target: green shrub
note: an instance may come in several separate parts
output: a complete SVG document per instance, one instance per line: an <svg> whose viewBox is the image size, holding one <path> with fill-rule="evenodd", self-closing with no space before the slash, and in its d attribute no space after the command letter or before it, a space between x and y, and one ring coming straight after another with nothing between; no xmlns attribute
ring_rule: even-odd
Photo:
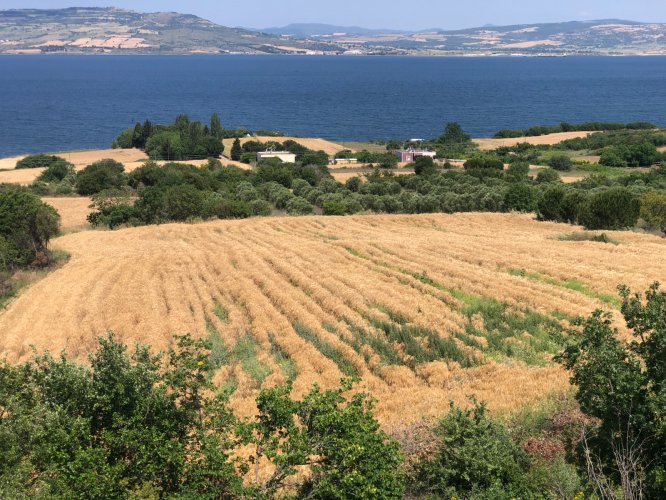
<svg viewBox="0 0 666 500"><path fill-rule="evenodd" d="M203 210L205 197L205 193L188 184L184 184L170 187L163 191L162 204L160 215L163 220L178 221L182 221L198 217L202 217L204 212Z"/></svg>
<svg viewBox="0 0 666 500"><path fill-rule="evenodd" d="M516 161L511 163L505 173L505 178L510 182L525 182L529 180L529 174L530 166L528 162L520 161Z"/></svg>
<svg viewBox="0 0 666 500"><path fill-rule="evenodd" d="M562 154L558 154L552 156L547 162L549 166L555 170L562 171L568 171L572 169L573 164L571 159L569 156Z"/></svg>
<svg viewBox="0 0 666 500"><path fill-rule="evenodd" d="M513 211L530 212L535 210L536 206L536 198L534 190L531 186L525 183L516 183L511 185L510 185L504 197L504 208L508 211Z"/></svg>
<svg viewBox="0 0 666 500"><path fill-rule="evenodd" d="M504 171L504 163L501 159L494 157L473 157L465 162L464 166L465 170L495 170Z"/></svg>
<svg viewBox="0 0 666 500"><path fill-rule="evenodd" d="M413 164L414 171L416 175L430 175L436 172L436 167L432 158L427 156L421 156L417 157Z"/></svg>
<svg viewBox="0 0 666 500"><path fill-rule="evenodd" d="M566 220L563 204L567 191L563 186L556 185L543 191L537 202L537 211L540 219L545 220L562 222Z"/></svg>
<svg viewBox="0 0 666 500"><path fill-rule="evenodd" d="M124 172L124 166L120 163L111 159L104 159L87 166L87 167L76 174L76 186L77 192L81 195L92 195L105 190L122 188L127 182Z"/></svg>
<svg viewBox="0 0 666 500"><path fill-rule="evenodd" d="M265 200L258 199L249 202L249 208L252 216L270 216L273 210L271 204Z"/></svg>
<svg viewBox="0 0 666 500"><path fill-rule="evenodd" d="M540 184L552 182L560 182L561 180L560 175L554 169L550 168L540 169L536 177L536 183Z"/></svg>
<svg viewBox="0 0 666 500"><path fill-rule="evenodd" d="M402 498L405 486L404 477L400 469L402 457L397 444L382 431L372 412L375 403L364 394L345 395L353 388L351 380L342 380L342 388L323 391L317 385L299 401L290 398L291 386L263 390L257 400L259 414L255 428L258 444L275 466L283 470L282 474L274 475L267 483L265 489L271 498L284 486L285 480L296 473L302 465L311 464L310 473L299 487L298 498L368 498L397 499Z"/></svg>
<svg viewBox="0 0 666 500"><path fill-rule="evenodd" d="M640 217L647 222L650 226L663 232L666 232L666 193L650 192L643 195L640 200L641 206L640 213Z"/></svg>
<svg viewBox="0 0 666 500"><path fill-rule="evenodd" d="M417 466L417 491L422 494L435 496L441 498L499 498L522 497L522 487L529 464L528 459L524 452L513 440L504 427L487 416L485 404L476 404L471 410L463 410L452 405L449 414L441 420L434 431L440 442L434 453Z"/></svg>
<svg viewBox="0 0 666 500"><path fill-rule="evenodd" d="M36 154L32 155L29 155L24 158L20 160L16 163L16 169L37 168L47 168L55 164L60 163L69 163L64 159L55 155L41 154Z"/></svg>
<svg viewBox="0 0 666 500"><path fill-rule="evenodd" d="M606 482L609 490L633 491L634 498L664 498L666 494L666 455L666 429L663 424L666 414L663 388L666 381L666 366L664 362L664 347L666 339L666 295L655 282L645 294L632 294L628 287L620 287L622 317L634 336L632 342L620 337L616 328L617 321L608 313L596 311L590 316L577 322L565 350L558 359L571 374L571 383L576 389L575 396L583 413L596 420L597 424L586 429L587 447L584 454L578 455L578 464L583 468L590 462L594 463L595 487Z"/></svg>
<svg viewBox="0 0 666 500"><path fill-rule="evenodd" d="M324 215L330 215L339 216L344 215L347 213L345 205L342 201L331 200L324 202L322 207Z"/></svg>
<svg viewBox="0 0 666 500"><path fill-rule="evenodd" d="M111 190L98 193L92 197L92 203L91 207L93 210L87 217L88 222L95 227L100 226L106 226L113 229L126 225L135 225L139 223L138 214L132 202L128 191L118 190Z"/></svg>
<svg viewBox="0 0 666 500"><path fill-rule="evenodd" d="M564 197L562 201L562 208L563 220L570 223L580 223L581 214L588 200L588 195L586 192L578 190L569 190Z"/></svg>
<svg viewBox="0 0 666 500"><path fill-rule="evenodd" d="M74 166L65 160L57 161L52 163L38 176L37 181L49 183L54 183L62 181L66 178L74 175L75 173Z"/></svg>
<svg viewBox="0 0 666 500"><path fill-rule="evenodd" d="M38 259L41 263L48 262L48 244L51 238L56 235L59 229L60 216L54 208L42 202L40 198L25 188L13 185L0 185L0 238L2 242L0 246L0 271L29 265Z"/></svg>
<svg viewBox="0 0 666 500"><path fill-rule="evenodd" d="M633 193L626 188L622 187L612 187L590 196L586 203L582 205L579 220L582 225L587 229L625 229L636 225L640 212L640 201Z"/></svg>
<svg viewBox="0 0 666 500"><path fill-rule="evenodd" d="M608 149L603 151L600 157L599 164L610 167L626 167L627 163L618 153L618 152L612 149Z"/></svg>
<svg viewBox="0 0 666 500"><path fill-rule="evenodd" d="M287 212L291 215L308 215L313 213L313 205L309 203L306 199L299 197L294 197L289 200L286 204L286 208Z"/></svg>

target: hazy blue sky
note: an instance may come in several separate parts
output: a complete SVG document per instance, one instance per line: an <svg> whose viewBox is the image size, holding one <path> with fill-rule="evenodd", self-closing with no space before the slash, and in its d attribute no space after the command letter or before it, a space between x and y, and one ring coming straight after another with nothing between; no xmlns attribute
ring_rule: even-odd
<svg viewBox="0 0 666 500"><path fill-rule="evenodd" d="M318 22L343 25L359 25L367 27L418 29L437 27L452 29L457 28L475 27L487 24L519 24L523 23L614 18L656 22L666 22L666 0L461 0L415 0L405 1L383 0L207 0L172 1L146 0L0 0L0 8L56 8L70 6L107 6L111 5L145 11L175 11L195 14L224 25L260 28L285 25L294 22Z"/></svg>

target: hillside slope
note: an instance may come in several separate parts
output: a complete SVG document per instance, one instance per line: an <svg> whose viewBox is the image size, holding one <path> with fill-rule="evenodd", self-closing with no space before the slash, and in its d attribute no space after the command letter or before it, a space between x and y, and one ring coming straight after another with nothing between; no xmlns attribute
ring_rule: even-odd
<svg viewBox="0 0 666 500"><path fill-rule="evenodd" d="M333 26L326 28L321 26L308 30L308 26L298 26L294 29L271 30L275 33L286 34L292 32L294 39L298 36L335 43L349 50L354 50L360 53L383 53L445 55L490 54L505 55L509 54L532 55L617 55L666 54L666 24L646 23L612 19L593 21L578 21L559 23L541 23L506 26L490 26L451 31L434 29L425 31L397 33L389 30L379 33L375 31L352 28L348 30Z"/></svg>
<svg viewBox="0 0 666 500"><path fill-rule="evenodd" d="M469 55L565 55L586 54L605 55L666 54L666 24L643 23L621 20L578 21L574 22L485 27L451 31L435 29L417 32L382 30L314 24L295 24L280 28L269 28L264 32L221 26L196 16L170 12L142 13L116 8L69 8L49 10L28 9L0 11L0 53L21 53L25 54L58 53L219 54L235 53L252 54L326 54Z"/></svg>
<svg viewBox="0 0 666 500"><path fill-rule="evenodd" d="M236 28L221 26L196 16L168 12L142 13L116 8L74 8L47 10L32 9L0 11L0 53L150 53L173 54L210 53L288 53L315 49L322 44L316 42L284 40L277 36ZM322 48L330 49L327 43Z"/></svg>
<svg viewBox="0 0 666 500"><path fill-rule="evenodd" d="M0 355L14 361L31 356L30 345L57 352L63 348L82 359L96 346L95 338L112 329L125 343L149 343L159 350L171 345L173 335L187 332L212 339L219 366L215 382L233 391L232 404L240 413L251 414L259 387L294 378L296 391L305 391L315 380L330 388L344 375L359 375L368 389L381 401L377 412L383 422L407 422L444 413L450 399L462 402L473 393L496 409L510 408L568 388L567 375L548 360L561 346L549 333L565 318L588 313L598 307L615 308L614 289L620 282L642 290L656 277L666 275L666 240L636 233L612 233L619 245L582 241L558 241L557 237L575 230L571 226L537 222L528 216L493 214L272 218L154 226L114 231L85 231L58 238L53 245L71 252L71 261L26 290L0 314Z"/></svg>

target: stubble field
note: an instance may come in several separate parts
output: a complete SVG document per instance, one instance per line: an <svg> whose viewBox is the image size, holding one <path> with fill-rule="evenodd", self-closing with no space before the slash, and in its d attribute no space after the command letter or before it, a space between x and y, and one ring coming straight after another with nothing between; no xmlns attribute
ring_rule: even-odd
<svg viewBox="0 0 666 500"><path fill-rule="evenodd" d="M380 400L376 413L385 426L445 414L450 399L462 404L472 394L496 410L511 409L569 388L567 374L549 360L561 347L557 334L575 315L588 314L596 308L617 309L615 286L622 282L642 291L654 280L666 276L665 240L636 233L609 233L617 244L561 239L579 229L564 225L536 222L531 216L498 214L441 215L272 218L142 227L115 231L84 231L58 238L52 244L71 253L70 262L22 292L0 315L0 355L14 361L31 356L31 345L56 352L64 349L83 360L96 344L95 338L112 329L126 343L148 343L161 350L172 344L174 334L189 333L212 340L216 384L231 394L231 404L242 416L254 413L253 401L261 387L293 380L296 393L305 392L314 381L331 388L344 376L360 376L363 386Z"/></svg>

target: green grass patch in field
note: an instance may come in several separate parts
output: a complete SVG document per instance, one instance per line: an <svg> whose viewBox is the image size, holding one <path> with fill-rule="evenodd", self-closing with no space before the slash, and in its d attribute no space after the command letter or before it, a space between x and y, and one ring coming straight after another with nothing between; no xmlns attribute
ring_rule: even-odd
<svg viewBox="0 0 666 500"><path fill-rule="evenodd" d="M465 331L469 338L482 337L487 341L487 345L480 348L484 353L495 359L509 358L518 359L529 365L543 365L549 360L543 354L554 354L562 348L557 340L561 332L561 327L555 319L530 311L517 311L493 298L481 297L474 302L466 305L464 312L468 319ZM483 320L483 327L479 329L477 325L479 318Z"/></svg>
<svg viewBox="0 0 666 500"><path fill-rule="evenodd" d="M300 323L295 323L293 327L297 334L302 338L311 344L323 355L335 363L343 374L347 376L358 376L358 371L356 368L344 355L328 342L319 338L316 334Z"/></svg>
<svg viewBox="0 0 666 500"><path fill-rule="evenodd" d="M532 281L540 282L572 290L582 294L588 297L597 299L606 304L619 308L621 304L620 300L614 295L595 291L588 288L585 284L578 280L574 279L563 281L547 275L536 272L530 271L520 268L510 268L508 273L514 276L520 276Z"/></svg>
<svg viewBox="0 0 666 500"><path fill-rule="evenodd" d="M238 386L238 381L235 375L232 374L223 382L218 390L218 394L228 398L237 390Z"/></svg>
<svg viewBox="0 0 666 500"><path fill-rule="evenodd" d="M561 329L558 323L551 318L529 311L511 311L508 306L493 298L471 294L462 290L447 287L431 278L424 272L415 274L401 269L423 283L449 294L464 304L462 312L469 318L465 333L459 333L455 336L467 345L478 349L493 358L501 358L506 357L519 359L530 365L540 365L546 362L543 353L556 353L560 346L553 338L552 331ZM472 317L476 314L480 314L484 321L485 328L481 332L472 327ZM488 343L486 347L473 337L484 337Z"/></svg>
<svg viewBox="0 0 666 500"><path fill-rule="evenodd" d="M269 339L271 351L271 354L276 363L280 368L287 381L291 382L291 381L295 380L298 374L297 365L286 351L279 346L274 335L269 333Z"/></svg>
<svg viewBox="0 0 666 500"><path fill-rule="evenodd" d="M393 348L389 342L385 339L372 333L350 321L345 320L352 334L352 339L348 344L360 354L363 346L370 346L375 354L380 358L381 365L407 365L404 361ZM370 357L367 352L362 354L366 362L370 362Z"/></svg>
<svg viewBox="0 0 666 500"><path fill-rule="evenodd" d="M553 310L549 312L551 316L561 321L567 321L571 323L576 319L576 318L558 310Z"/></svg>
<svg viewBox="0 0 666 500"><path fill-rule="evenodd" d="M228 323L229 321L229 314L227 309L218 302L214 300L214 307L213 312L217 318L224 322L224 323Z"/></svg>
<svg viewBox="0 0 666 500"><path fill-rule="evenodd" d="M211 365L212 370L216 370L229 362L229 352L223 340L214 325L210 320L207 320L206 328L207 332L207 339L210 344L209 360Z"/></svg>
<svg viewBox="0 0 666 500"><path fill-rule="evenodd" d="M255 338L249 332L237 340L232 353L232 357L240 363L244 371L253 379L260 384L264 381L266 377L270 374L270 369L260 362L257 357L259 347Z"/></svg>
<svg viewBox="0 0 666 500"><path fill-rule="evenodd" d="M632 169L620 167L610 167L598 164L590 164L586 165L575 165L573 169L569 173L597 174L606 177L621 177L632 173Z"/></svg>
<svg viewBox="0 0 666 500"><path fill-rule="evenodd" d="M604 243L608 243L618 245L619 243L618 241L612 238L605 233L597 233L585 231L569 233L558 235L553 238L559 241L587 241Z"/></svg>
<svg viewBox="0 0 666 500"><path fill-rule="evenodd" d="M351 247L344 247L347 252L356 257L361 258L366 260L370 260L370 258L364 254L357 250Z"/></svg>
<svg viewBox="0 0 666 500"><path fill-rule="evenodd" d="M330 323L326 323L326 322L322 324L322 326L323 328L330 333L337 333L337 329L336 326Z"/></svg>
<svg viewBox="0 0 666 500"><path fill-rule="evenodd" d="M414 359L413 368L418 364L441 360L450 360L458 362L462 367L471 367L477 364L473 358L463 352L452 337L442 337L438 332L405 323L401 324L391 321L385 321L374 318L368 316L368 321L376 328L383 331L389 341L398 343L403 345L406 353Z"/></svg>
<svg viewBox="0 0 666 500"><path fill-rule="evenodd" d="M372 304L371 308L375 309L387 315L390 319L392 321L400 325L405 325L409 323L409 319L403 315L392 310L386 306L379 304Z"/></svg>

